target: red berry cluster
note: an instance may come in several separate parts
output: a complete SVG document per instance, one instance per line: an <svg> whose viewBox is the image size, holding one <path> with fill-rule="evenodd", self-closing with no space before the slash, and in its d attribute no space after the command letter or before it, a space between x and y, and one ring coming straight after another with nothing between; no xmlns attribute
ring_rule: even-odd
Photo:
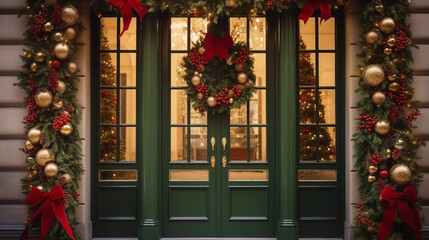
<svg viewBox="0 0 429 240"><path fill-rule="evenodd" d="M202 65L206 65L209 61L203 55L199 53L197 49L194 49L188 56L191 61L191 65L195 67L197 67L202 64Z"/></svg>
<svg viewBox="0 0 429 240"><path fill-rule="evenodd" d="M230 104L229 100L231 97L228 93L229 91L227 87L228 86L224 86L220 92L215 96L215 100L217 105L228 104L226 105ZM234 96L232 96L232 98L237 99L241 96L241 91L239 88L238 90L235 84L234 87L232 89L234 92Z"/></svg>
<svg viewBox="0 0 429 240"><path fill-rule="evenodd" d="M44 31L45 15L40 12L36 14L35 13L34 20L34 25L33 40L36 41L40 38L39 37L40 33Z"/></svg>
<svg viewBox="0 0 429 240"><path fill-rule="evenodd" d="M38 107L35 101L34 95L33 93L31 97L26 97L24 98L26 103L27 103L27 109L31 112L35 112Z"/></svg>
<svg viewBox="0 0 429 240"><path fill-rule="evenodd" d="M58 77L55 70L53 69L50 70L49 80L49 84L53 92L57 92L56 91L58 84Z"/></svg>
<svg viewBox="0 0 429 240"><path fill-rule="evenodd" d="M284 0L268 0L267 3L267 8L271 8L271 6L276 6L283 9L287 6L284 4Z"/></svg>
<svg viewBox="0 0 429 240"><path fill-rule="evenodd" d="M405 79L401 78L399 81L400 87L398 91L396 93L388 91L386 93L389 98L397 103L398 106L404 106L409 98L409 97L406 93L406 86Z"/></svg>
<svg viewBox="0 0 429 240"><path fill-rule="evenodd" d="M395 30L396 36L395 41L396 39L396 43L393 49L395 51L399 51L405 48L408 43L408 39L407 34L403 31L402 26L403 25L398 24Z"/></svg>
<svg viewBox="0 0 429 240"><path fill-rule="evenodd" d="M364 208L364 206L361 201L358 201L357 204L357 208L358 206L360 213Z"/></svg>
<svg viewBox="0 0 429 240"><path fill-rule="evenodd" d="M205 110L205 105L203 105L199 107L199 111L202 112Z"/></svg>
<svg viewBox="0 0 429 240"><path fill-rule="evenodd" d="M412 111L412 112L405 116L405 121L406 119L407 124L411 126L413 121L417 119L417 116L421 115L420 114L420 113L419 109L416 109Z"/></svg>
<svg viewBox="0 0 429 240"><path fill-rule="evenodd" d="M195 89L198 93L202 93L204 94L204 98L207 98L209 94L208 86L206 83L205 85L201 84L196 86L195 85Z"/></svg>
<svg viewBox="0 0 429 240"><path fill-rule="evenodd" d="M34 92L36 88L36 82L34 78L32 77L30 77L27 82L28 85L30 86L29 89L30 92Z"/></svg>
<svg viewBox="0 0 429 240"><path fill-rule="evenodd" d="M239 53L240 56L236 58L233 62L233 64L237 64L244 63L247 61L249 54L249 53L244 47Z"/></svg>
<svg viewBox="0 0 429 240"><path fill-rule="evenodd" d="M62 12L63 8L59 5L61 4L57 4L51 15L51 22L55 25L57 25L61 23L62 21Z"/></svg>
<svg viewBox="0 0 429 240"><path fill-rule="evenodd" d="M361 124L360 124L359 128L361 131L365 131L365 129L368 133L372 133L373 129L374 131L373 126L377 123L378 119L375 117L373 117L368 114L363 113L363 114L360 115Z"/></svg>
<svg viewBox="0 0 429 240"><path fill-rule="evenodd" d="M199 14L198 10L195 9L193 12L194 17L198 18Z"/></svg>
<svg viewBox="0 0 429 240"><path fill-rule="evenodd" d="M390 108L389 115L389 119L392 124L395 124L397 121L398 111L399 107L397 105L393 104L391 104L389 110Z"/></svg>
<svg viewBox="0 0 429 240"><path fill-rule="evenodd" d="M100 90L100 91L103 96L108 96L109 95L109 91L107 89L104 89Z"/></svg>
<svg viewBox="0 0 429 240"><path fill-rule="evenodd" d="M68 124L68 120L73 116L66 114L62 114L58 116L54 119L52 125L55 131L59 131L64 125Z"/></svg>
<svg viewBox="0 0 429 240"><path fill-rule="evenodd" d="M372 155L369 159L372 165L378 165L383 161L386 159L378 155L376 151L374 149L374 153Z"/></svg>
<svg viewBox="0 0 429 240"><path fill-rule="evenodd" d="M358 218L357 218L358 220L361 224L366 226L368 230L369 229L372 228L374 232L375 231L379 228L379 224L378 222L374 222L374 221L366 217L362 214L359 214Z"/></svg>
<svg viewBox="0 0 429 240"><path fill-rule="evenodd" d="M38 118L38 116L36 112L29 112L23 119L25 120L25 124L28 124L36 122Z"/></svg>

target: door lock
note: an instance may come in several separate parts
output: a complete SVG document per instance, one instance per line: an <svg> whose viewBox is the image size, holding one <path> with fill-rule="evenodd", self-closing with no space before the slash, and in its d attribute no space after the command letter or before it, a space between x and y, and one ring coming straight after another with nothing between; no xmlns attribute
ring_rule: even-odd
<svg viewBox="0 0 429 240"><path fill-rule="evenodd" d="M215 158L215 154L214 149L216 141L214 137L212 137L210 141L212 148L211 158L210 160L212 168L216 167L215 166L215 162L216 162Z"/></svg>
<svg viewBox="0 0 429 240"><path fill-rule="evenodd" d="M225 168L227 163L226 152L226 148L227 140L224 136L221 141L223 146L223 151L222 164L223 168Z"/></svg>

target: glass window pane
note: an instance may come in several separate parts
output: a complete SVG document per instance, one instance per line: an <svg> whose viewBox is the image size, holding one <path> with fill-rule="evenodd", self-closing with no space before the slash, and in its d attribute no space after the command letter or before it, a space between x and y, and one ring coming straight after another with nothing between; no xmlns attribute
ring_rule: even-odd
<svg viewBox="0 0 429 240"><path fill-rule="evenodd" d="M136 54L134 53L121 53L120 56L120 85L123 86L136 86Z"/></svg>
<svg viewBox="0 0 429 240"><path fill-rule="evenodd" d="M191 43L194 43L199 40L204 38L205 36L206 35L208 22L207 19L199 18L191 18Z"/></svg>
<svg viewBox="0 0 429 240"><path fill-rule="evenodd" d="M334 124L335 122L335 90L320 90L319 92L321 101L319 107L319 122L322 123Z"/></svg>
<svg viewBox="0 0 429 240"><path fill-rule="evenodd" d="M300 57L299 62L299 77L300 85L303 86L315 86L316 84L315 71L315 54L313 53L300 53L299 56Z"/></svg>
<svg viewBox="0 0 429 240"><path fill-rule="evenodd" d="M337 179L337 171L335 170L298 170L298 180L301 181L336 181Z"/></svg>
<svg viewBox="0 0 429 240"><path fill-rule="evenodd" d="M268 181L268 170L229 170L228 173L228 180L231 181Z"/></svg>
<svg viewBox="0 0 429 240"><path fill-rule="evenodd" d="M265 87L266 85L266 54L264 53L256 53L254 54L253 55L255 60L254 63L254 72L256 76L256 81L255 86L260 87Z"/></svg>
<svg viewBox="0 0 429 240"><path fill-rule="evenodd" d="M300 161L316 161L316 157L317 137L316 128L312 126L301 126L300 129Z"/></svg>
<svg viewBox="0 0 429 240"><path fill-rule="evenodd" d="M116 90L112 89L101 89L100 92L100 123L109 124L116 124L117 121L116 116L116 107L117 107L116 103L117 101Z"/></svg>
<svg viewBox="0 0 429 240"><path fill-rule="evenodd" d="M191 107L191 124L207 124L207 112L204 112L202 113L195 109Z"/></svg>
<svg viewBox="0 0 429 240"><path fill-rule="evenodd" d="M247 161L247 127L230 127L230 161Z"/></svg>
<svg viewBox="0 0 429 240"><path fill-rule="evenodd" d="M334 127L321 127L319 130L319 157L320 161L336 161L336 150L335 152L336 147L335 136L336 128Z"/></svg>
<svg viewBox="0 0 429 240"><path fill-rule="evenodd" d="M187 161L188 157L187 156L187 127L171 127L171 144L170 148L171 150L170 161L174 162L179 161Z"/></svg>
<svg viewBox="0 0 429 240"><path fill-rule="evenodd" d="M171 50L187 50L187 40L188 42L187 35L188 26L187 22L187 18L171 18Z"/></svg>
<svg viewBox="0 0 429 240"><path fill-rule="evenodd" d="M136 42L137 37L136 32L137 28L136 23L137 25L137 18L133 17L131 20L128 30L126 30L120 38L120 49L123 50L136 50ZM123 26L123 20L121 17L120 22L120 28L122 32Z"/></svg>
<svg viewBox="0 0 429 240"><path fill-rule="evenodd" d="M239 107L241 108L232 108L230 111L230 124L247 124L247 104L244 104Z"/></svg>
<svg viewBox="0 0 429 240"><path fill-rule="evenodd" d="M209 171L207 170L178 170L174 169L169 171L170 172L170 176L169 180L172 181L208 181L209 179Z"/></svg>
<svg viewBox="0 0 429 240"><path fill-rule="evenodd" d="M316 25L315 19L316 18L313 17L309 18L306 24L305 25L303 20L299 20L299 27L300 35L303 41L306 45L306 49L310 50L314 50L315 48L315 23Z"/></svg>
<svg viewBox="0 0 429 240"><path fill-rule="evenodd" d="M322 86L335 86L335 53L320 53L319 56L319 85Z"/></svg>
<svg viewBox="0 0 429 240"><path fill-rule="evenodd" d="M246 43L247 41L247 18L238 18L234 17L236 18L230 18L230 34L234 42L235 43L239 42L243 42Z"/></svg>
<svg viewBox="0 0 429 240"><path fill-rule="evenodd" d="M171 92L171 112L170 110L171 118L171 124L186 124L187 122L187 98L186 91L184 90L179 89L179 90L172 89Z"/></svg>
<svg viewBox="0 0 429 240"><path fill-rule="evenodd" d="M101 162L105 162L116 161L116 138L117 140L116 132L116 128L114 127L100 127L100 160Z"/></svg>
<svg viewBox="0 0 429 240"><path fill-rule="evenodd" d="M193 161L207 161L207 127L191 127L190 152L191 157L190 160Z"/></svg>
<svg viewBox="0 0 429 240"><path fill-rule="evenodd" d="M265 124L266 122L266 90L264 89L258 89L253 95L249 102L250 106L250 123L253 124Z"/></svg>
<svg viewBox="0 0 429 240"><path fill-rule="evenodd" d="M117 61L116 57L116 53L101 53L100 58L100 75L101 73L100 80L100 86L116 86L116 65Z"/></svg>
<svg viewBox="0 0 429 240"><path fill-rule="evenodd" d="M186 82L183 77L186 75L185 69L181 65L183 58L183 57L188 54L180 53L172 53L170 54L171 58L171 86L187 86Z"/></svg>
<svg viewBox="0 0 429 240"><path fill-rule="evenodd" d="M250 49L253 50L265 50L266 48L266 19L264 18L250 18L249 21L250 39L249 37L250 45Z"/></svg>
<svg viewBox="0 0 429 240"><path fill-rule="evenodd" d="M266 162L266 144L267 140L266 131L266 127L250 127L250 161L259 161Z"/></svg>
<svg viewBox="0 0 429 240"><path fill-rule="evenodd" d="M120 161L136 161L136 128L134 127L121 127L119 128L120 134Z"/></svg>
<svg viewBox="0 0 429 240"><path fill-rule="evenodd" d="M335 48L335 19L336 18L332 17L331 18L319 25L319 49L324 50L334 50Z"/></svg>
<svg viewBox="0 0 429 240"><path fill-rule="evenodd" d="M99 181L137 181L138 177L138 173L137 170L99 170Z"/></svg>
<svg viewBox="0 0 429 240"><path fill-rule="evenodd" d="M115 50L117 46L117 35L118 37L117 30L117 18L115 17L102 17L100 21L101 21L101 44L100 48L103 50Z"/></svg>
<svg viewBox="0 0 429 240"><path fill-rule="evenodd" d="M131 124L135 124L136 122L136 90L134 89L121 89L120 92L120 122L122 123Z"/></svg>
<svg viewBox="0 0 429 240"><path fill-rule="evenodd" d="M305 124L316 123L316 90L314 89L301 89L299 92L299 102L300 110L299 114L300 122L301 123Z"/></svg>

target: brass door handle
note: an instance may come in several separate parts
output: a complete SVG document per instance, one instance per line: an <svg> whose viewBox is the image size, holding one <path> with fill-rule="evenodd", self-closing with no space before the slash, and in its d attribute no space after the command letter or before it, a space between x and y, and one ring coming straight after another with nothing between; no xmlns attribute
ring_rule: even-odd
<svg viewBox="0 0 429 240"><path fill-rule="evenodd" d="M210 160L212 168L216 167L215 166L215 161L216 163L214 149L216 141L214 137L212 137L210 141L212 147L211 158Z"/></svg>
<svg viewBox="0 0 429 240"><path fill-rule="evenodd" d="M222 164L223 168L225 168L227 163L226 152L226 148L227 140L224 136L221 141L223 146L223 151Z"/></svg>

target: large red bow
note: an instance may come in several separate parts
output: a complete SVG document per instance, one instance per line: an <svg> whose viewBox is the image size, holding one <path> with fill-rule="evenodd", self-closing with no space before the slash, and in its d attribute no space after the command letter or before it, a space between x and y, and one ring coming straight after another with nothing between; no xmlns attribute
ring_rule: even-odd
<svg viewBox="0 0 429 240"><path fill-rule="evenodd" d="M219 60L222 61L222 59L228 59L229 55L228 50L227 48L231 48L234 44L232 39L230 35L229 34L225 34L222 38L217 38L212 35L207 33L204 40L204 44L205 48L204 57L209 60L213 58L217 52Z"/></svg>
<svg viewBox="0 0 429 240"><path fill-rule="evenodd" d="M147 8L144 6L142 4L139 0L109 0L109 4L110 3L120 9L123 19L124 24L122 32L121 31L120 36L128 29L132 18L132 11L131 6L136 11L139 16L140 22L142 21L142 17L147 13Z"/></svg>
<svg viewBox="0 0 429 240"><path fill-rule="evenodd" d="M413 187L409 186L402 192L398 193L391 187L387 185L381 194L381 202L385 209L383 214L383 218L380 224L378 235L378 240L382 240L386 238L390 233L393 226L394 220L398 210L399 210L399 215L408 232L410 233L413 239L417 240L421 240L421 225L419 215L417 210L414 204L418 201L418 197Z"/></svg>
<svg viewBox="0 0 429 240"><path fill-rule="evenodd" d="M34 211L27 223L23 232L20 239L24 240L28 238L28 234L29 226L34 219L40 214L42 214L41 221L41 225L42 231L39 240L43 239L49 232L51 228L53 220L54 214L58 220L61 224L70 238L74 240L72 230L67 219L63 203L65 199L64 192L61 186L58 184L52 188L50 192L43 192L36 187L32 187L27 199L29 206L34 207Z"/></svg>
<svg viewBox="0 0 429 240"><path fill-rule="evenodd" d="M331 13L329 3L333 0L307 0L304 6L304 7L298 17L298 19L302 19L305 24L311 16L315 10L317 5L319 5L320 9L321 17L321 21L323 20L327 20L331 17Z"/></svg>

